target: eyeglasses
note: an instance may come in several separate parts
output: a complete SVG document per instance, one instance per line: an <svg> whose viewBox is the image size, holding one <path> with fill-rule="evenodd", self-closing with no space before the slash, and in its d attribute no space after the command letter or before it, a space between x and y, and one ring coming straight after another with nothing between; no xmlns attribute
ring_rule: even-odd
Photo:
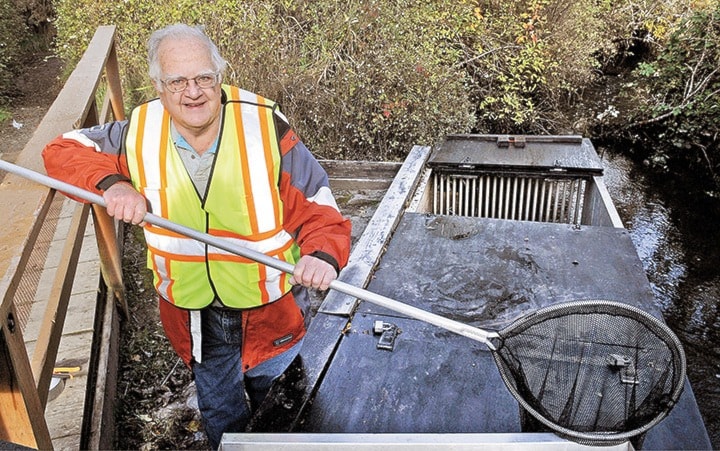
<svg viewBox="0 0 720 451"><path fill-rule="evenodd" d="M219 80L219 73L203 73L191 79L189 79L182 77L172 78L161 81L166 88L170 91L176 93L182 92L187 89L189 80L193 80L199 88L206 89L215 87Z"/></svg>

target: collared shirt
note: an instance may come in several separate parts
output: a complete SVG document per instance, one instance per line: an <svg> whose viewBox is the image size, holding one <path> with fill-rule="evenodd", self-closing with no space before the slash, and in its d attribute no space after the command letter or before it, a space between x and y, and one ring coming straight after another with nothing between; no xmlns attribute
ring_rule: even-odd
<svg viewBox="0 0 720 451"><path fill-rule="evenodd" d="M204 196L209 180L211 169L215 158L218 142L217 137L208 150L201 155L195 150L177 130L171 121L171 136L179 155L185 166L200 196Z"/></svg>

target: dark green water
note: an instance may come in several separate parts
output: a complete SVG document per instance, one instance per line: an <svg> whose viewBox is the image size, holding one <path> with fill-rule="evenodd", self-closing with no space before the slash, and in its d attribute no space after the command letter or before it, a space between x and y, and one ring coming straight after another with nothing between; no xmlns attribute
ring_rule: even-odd
<svg viewBox="0 0 720 451"><path fill-rule="evenodd" d="M688 358L688 376L699 404L714 449L720 449L720 419L717 414L720 398L720 199L694 194L690 181L669 178L661 179L650 176L645 168L607 150L597 149L602 154L605 168L605 181L625 227L629 230L666 321L682 341Z"/></svg>

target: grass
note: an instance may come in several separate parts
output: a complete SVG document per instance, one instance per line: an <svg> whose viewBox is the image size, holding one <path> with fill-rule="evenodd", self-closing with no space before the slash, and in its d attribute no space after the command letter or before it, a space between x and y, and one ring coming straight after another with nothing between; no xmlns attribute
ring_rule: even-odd
<svg viewBox="0 0 720 451"><path fill-rule="evenodd" d="M12 117L12 116L11 112L1 107L0 108L0 124L2 124L6 121Z"/></svg>

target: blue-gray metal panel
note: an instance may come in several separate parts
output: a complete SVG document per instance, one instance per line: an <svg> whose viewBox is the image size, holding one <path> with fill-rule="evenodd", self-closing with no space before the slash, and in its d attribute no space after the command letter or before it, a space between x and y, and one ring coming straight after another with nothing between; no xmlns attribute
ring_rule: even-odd
<svg viewBox="0 0 720 451"><path fill-rule="evenodd" d="M454 167L493 169L510 169L539 171L553 169L562 169L572 172L576 171L602 174L603 166L590 140L575 136L522 136L512 137L507 147L502 144L509 137L500 135L450 135L434 149L428 163L430 167L447 165ZM523 144L519 147L518 141Z"/></svg>
<svg viewBox="0 0 720 451"><path fill-rule="evenodd" d="M651 288L627 230L618 228L517 221L410 213L406 213L375 272L370 290L429 311L470 324L498 329L529 312L555 303L585 299L603 299L629 303L660 316ZM387 310L368 303L362 303L359 311L389 314Z"/></svg>
<svg viewBox="0 0 720 451"><path fill-rule="evenodd" d="M481 344L419 321L380 315L358 315L353 318L352 329L344 338L318 391L315 395L311 407L303 417L296 432L353 433L429 432L436 433L481 432L485 433L520 432L520 424L517 403L504 387L490 352ZM379 337L372 332L375 320L393 323L401 329L393 351L376 349Z"/></svg>
<svg viewBox="0 0 720 451"><path fill-rule="evenodd" d="M496 329L533 309L559 302L581 299L607 299L627 302L659 316L653 295L627 231L610 227L576 227L564 225L405 213L368 289L372 291L473 325ZM363 301L352 319L352 330L342 337L334 355L323 354L330 361L323 378L320 367L311 369L320 385L299 416L289 418L294 432L380 433L385 432L474 432L491 433L520 431L518 405L506 389L486 348L482 344L419 321L410 319ZM687 389L672 414L647 434L644 449L711 449L692 391ZM397 324L402 330L393 352L376 349L378 337L372 332L375 319ZM281 389L274 401L277 413L288 399ZM312 357L314 337L309 333L303 354ZM303 361L303 365L322 362L318 359ZM328 344L317 347L329 350Z"/></svg>

